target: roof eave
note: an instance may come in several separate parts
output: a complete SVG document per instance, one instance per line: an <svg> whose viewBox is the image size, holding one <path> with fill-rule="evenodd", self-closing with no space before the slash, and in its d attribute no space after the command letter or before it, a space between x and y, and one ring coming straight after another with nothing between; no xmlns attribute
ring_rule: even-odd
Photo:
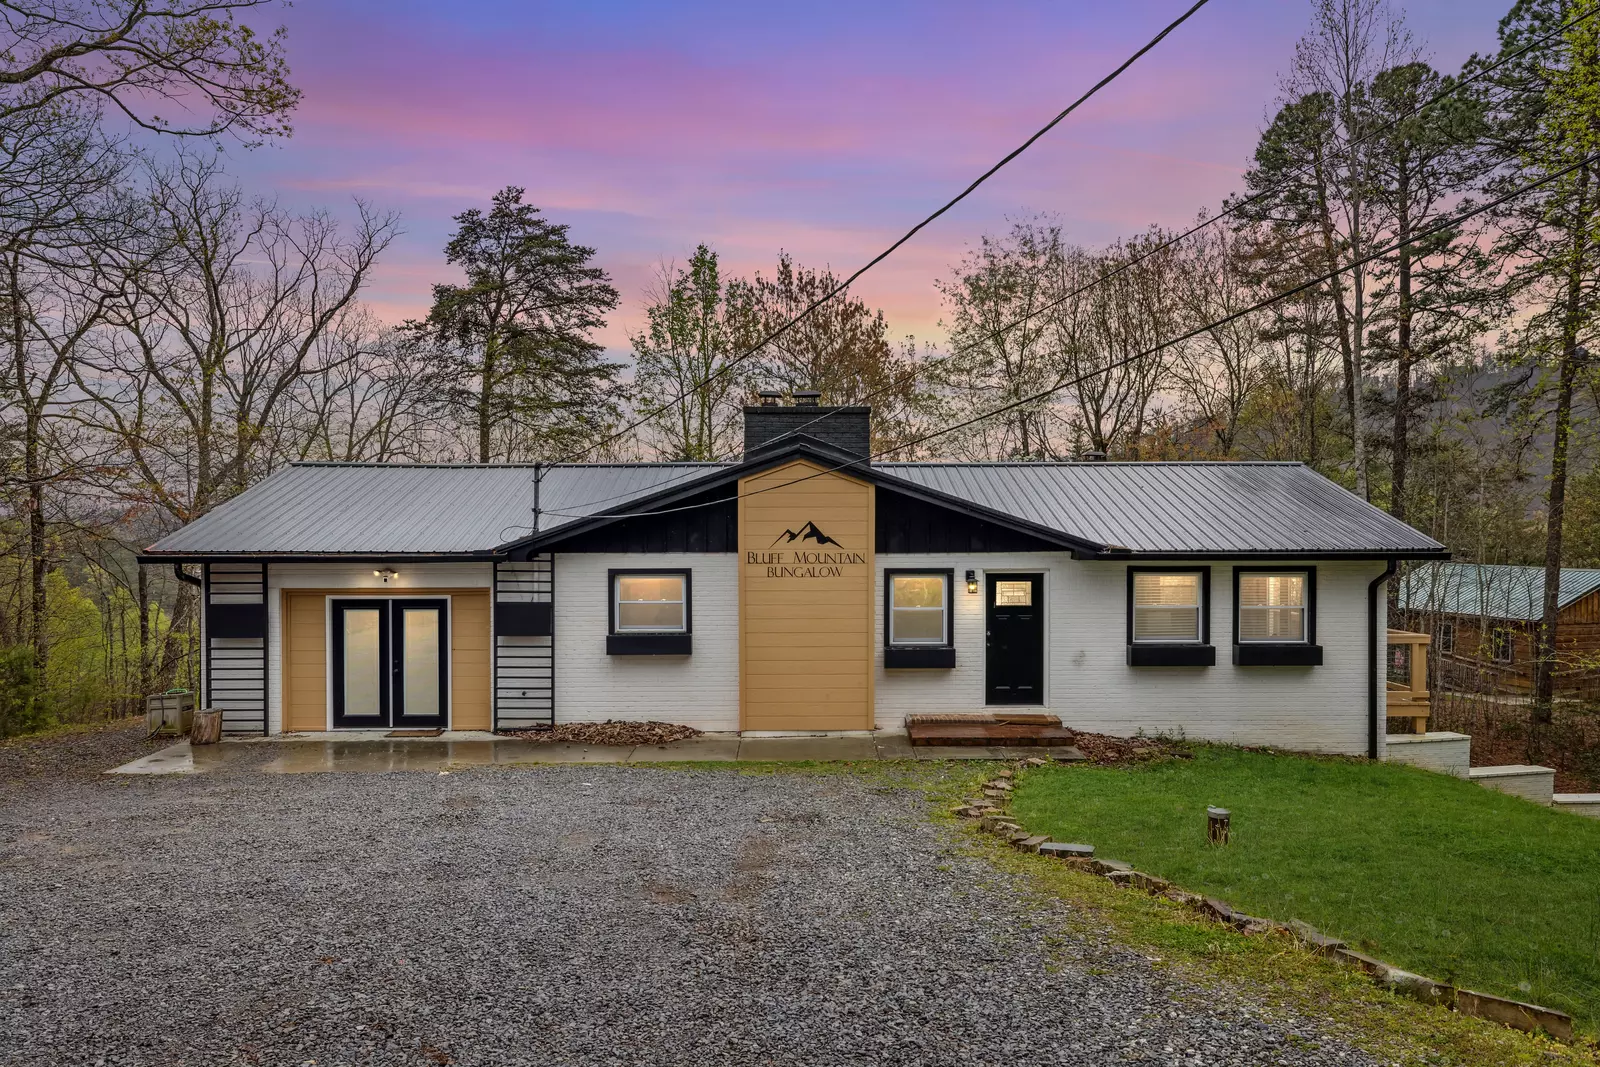
<svg viewBox="0 0 1600 1067"><path fill-rule="evenodd" d="M135 556L136 563L153 565L226 562L269 563L294 562L486 562L506 559L505 554L492 551L444 552L302 552L298 553L217 551L211 552L188 551L156 552L148 550Z"/></svg>
<svg viewBox="0 0 1600 1067"><path fill-rule="evenodd" d="M1204 550L1169 550L1155 551L1109 548L1098 552L1076 554L1081 559L1135 561L1140 560L1240 560L1244 559L1285 560L1325 559L1330 560L1438 560L1449 559L1449 549L1410 549L1380 548L1345 550Z"/></svg>

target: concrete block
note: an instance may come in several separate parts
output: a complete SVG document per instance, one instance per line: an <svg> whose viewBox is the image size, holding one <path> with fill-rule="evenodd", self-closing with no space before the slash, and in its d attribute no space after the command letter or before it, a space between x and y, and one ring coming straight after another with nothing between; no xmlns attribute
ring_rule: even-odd
<svg viewBox="0 0 1600 1067"><path fill-rule="evenodd" d="M1505 765L1501 766L1471 768L1469 774L1470 780L1489 788L1545 805L1551 804L1554 791L1554 768L1526 765Z"/></svg>
<svg viewBox="0 0 1600 1067"><path fill-rule="evenodd" d="M1084 859L1092 858L1095 850L1093 845L1085 844L1058 842L1048 842L1040 846L1039 854L1065 859L1069 858Z"/></svg>
<svg viewBox="0 0 1600 1067"><path fill-rule="evenodd" d="M1131 865L1122 861L1111 859L1091 859L1089 863L1090 868L1095 874L1108 875L1114 872L1131 872L1133 869Z"/></svg>
<svg viewBox="0 0 1600 1067"><path fill-rule="evenodd" d="M1591 818L1600 819L1600 794L1553 794L1552 803L1557 809Z"/></svg>
<svg viewBox="0 0 1600 1067"><path fill-rule="evenodd" d="M1024 852L1037 853L1041 846L1049 842L1048 836L1042 835L1031 835L1020 841L1014 841L1015 847Z"/></svg>
<svg viewBox="0 0 1600 1067"><path fill-rule="evenodd" d="M1292 934L1303 944L1309 947L1318 955L1330 955L1336 949L1347 947L1345 942L1322 933L1310 925L1299 920L1291 920L1288 925Z"/></svg>
<svg viewBox="0 0 1600 1067"><path fill-rule="evenodd" d="M1455 1001L1456 1010L1464 1014L1492 1021L1530 1033L1542 1030L1558 1040L1570 1042L1573 1036L1572 1017L1556 1010L1468 990L1458 990Z"/></svg>
<svg viewBox="0 0 1600 1067"><path fill-rule="evenodd" d="M1456 990L1447 984L1385 964L1376 976L1379 983L1397 993L1426 1004L1447 1005L1454 1002Z"/></svg>
<svg viewBox="0 0 1600 1067"><path fill-rule="evenodd" d="M1441 731L1415 735L1388 735L1385 739L1385 759L1463 778L1469 776L1471 735Z"/></svg>

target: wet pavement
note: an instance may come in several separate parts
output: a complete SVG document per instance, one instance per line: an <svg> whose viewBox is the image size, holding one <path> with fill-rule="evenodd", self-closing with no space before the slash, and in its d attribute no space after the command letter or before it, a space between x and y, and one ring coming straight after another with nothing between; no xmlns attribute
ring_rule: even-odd
<svg viewBox="0 0 1600 1067"><path fill-rule="evenodd" d="M258 762L263 745L270 745L275 757L258 765L266 773L385 773L394 771L443 772L474 767L549 764L629 764L679 762L845 762L904 759L933 760L1010 760L1035 755L1064 760L1083 759L1077 749L1053 747L911 746L903 732L882 732L873 734L779 737L744 737L734 734L711 734L667 744L605 746L568 743L545 744L484 734L430 738L294 738L195 746L183 741L107 772L116 774L154 775L202 773L230 762Z"/></svg>

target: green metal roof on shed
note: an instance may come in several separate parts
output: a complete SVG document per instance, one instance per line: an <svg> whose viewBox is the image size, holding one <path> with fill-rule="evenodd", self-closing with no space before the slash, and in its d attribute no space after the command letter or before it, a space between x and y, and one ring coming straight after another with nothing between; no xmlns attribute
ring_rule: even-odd
<svg viewBox="0 0 1600 1067"><path fill-rule="evenodd" d="M1453 562L1437 562L1418 567L1404 577L1396 594L1400 609L1532 622L1543 617L1544 567ZM1600 588L1600 569L1562 568L1557 606L1564 609Z"/></svg>

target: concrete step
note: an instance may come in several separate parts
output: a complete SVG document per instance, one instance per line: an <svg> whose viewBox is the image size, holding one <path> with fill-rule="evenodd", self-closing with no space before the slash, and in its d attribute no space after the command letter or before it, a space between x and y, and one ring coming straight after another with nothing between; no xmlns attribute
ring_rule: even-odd
<svg viewBox="0 0 1600 1067"><path fill-rule="evenodd" d="M1470 769L1469 778L1480 785L1545 805L1551 805L1553 796L1555 772L1553 768L1528 765L1504 765L1487 767L1474 767Z"/></svg>
<svg viewBox="0 0 1600 1067"><path fill-rule="evenodd" d="M1589 794L1553 794L1552 803L1557 809L1592 818L1600 819L1600 793Z"/></svg>
<svg viewBox="0 0 1600 1067"><path fill-rule="evenodd" d="M1385 736L1385 759L1463 778L1469 777L1471 735L1451 732L1440 731L1409 735L1399 734Z"/></svg>

